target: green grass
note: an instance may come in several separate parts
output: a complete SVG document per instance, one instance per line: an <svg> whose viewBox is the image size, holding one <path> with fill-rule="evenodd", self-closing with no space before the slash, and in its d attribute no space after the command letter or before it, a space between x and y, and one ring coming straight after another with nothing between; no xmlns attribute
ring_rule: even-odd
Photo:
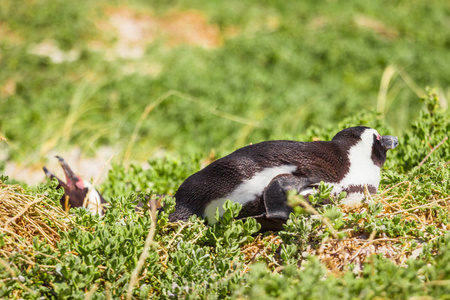
<svg viewBox="0 0 450 300"><path fill-rule="evenodd" d="M170 18L178 12L199 11L205 16L201 21L214 28L222 44L212 49L186 45L168 47L165 40L171 36L169 32L144 47L145 54L136 60L119 58L105 59L119 38L111 25L105 29L99 25L108 22L108 7L125 7L106 1L79 1L75 4L52 0L35 2L27 1L18 8L12 1L3 1L0 7L0 26L6 32L0 40L0 87L12 80L16 85L15 92L1 94L0 133L9 139L9 146L2 145L9 158L30 163L38 160L52 149L66 149L78 145L86 155L93 155L98 145L112 145L123 151L145 107L170 91L179 91L153 109L143 123L133 147L132 159L145 160L159 149L177 154L206 153L213 149L229 151L249 143L268 139L299 138L308 128L332 125L362 110L376 110L382 73L390 65L397 70L389 81L382 118L397 134L401 133L418 114L420 106L418 95L425 94L421 88L428 85L441 87L448 99L449 73L446 62L450 60L450 33L448 22L449 5L444 1L398 1L394 3L318 2L287 3L283 1L263 1L246 4L236 1L217 2L189 1L174 1L169 4L145 1L130 1L127 7L153 18ZM45 40L66 51L75 50L80 54L75 61L55 64L48 57L32 55L29 50ZM101 44L100 50L93 50L93 41Z"/></svg>

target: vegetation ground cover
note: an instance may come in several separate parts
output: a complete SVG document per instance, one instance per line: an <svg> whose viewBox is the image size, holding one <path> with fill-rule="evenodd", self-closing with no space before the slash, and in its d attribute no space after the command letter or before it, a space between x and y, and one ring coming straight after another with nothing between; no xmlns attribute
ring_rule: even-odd
<svg viewBox="0 0 450 300"><path fill-rule="evenodd" d="M405 299L418 296L446 299L450 296L450 210L449 167L450 155L446 138L450 125L448 113L439 108L437 94L431 90L420 117L400 140L401 145L408 139L409 156L400 151L390 153L388 169L384 170L380 194L365 197L367 202L356 208L347 208L336 205L321 206L320 201L329 197L330 186L321 185L318 194L308 200L311 205L296 206L284 230L278 233L258 233L259 226L254 219L236 220L241 206L227 202L224 215L213 227L206 226L202 220L193 216L188 222L168 223L168 215L174 208L174 198L165 197L165 211L157 215L151 202L138 214L133 209L141 197L170 192L192 171L200 168L198 157L152 161L153 168L145 171L133 165L126 173L123 166L115 165L101 191L111 203L103 219L82 209L71 209L70 214L62 212L58 204L63 190L56 190L56 180L31 191L5 183L8 178L2 177L2 204L16 202L17 209L1 220L0 248L2 256L0 270L1 297L37 299L41 297L60 299L86 298L90 299L172 298L276 298L371 299L375 297ZM33 223L49 234L39 234L32 239L23 229ZM372 114L372 120L361 118L360 122L376 123L377 114ZM292 194L291 201L298 204L304 200ZM323 138L332 133L331 129L318 136ZM340 126L344 127L353 120L343 120ZM55 234L54 226L61 228Z"/></svg>
<svg viewBox="0 0 450 300"><path fill-rule="evenodd" d="M65 213L58 206L62 193L53 182L31 187L3 175L0 187L0 297L34 299L197 298L246 298L373 299L450 298L449 175L450 150L448 139L450 124L447 109L450 52L449 5L446 1L343 2L229 1L127 1L127 5L107 0L70 2L57 0L26 1L21 6L10 0L0 1L0 158L27 164L39 162L48 152L80 147L85 155L93 155L103 144L119 150L107 179L98 187L110 204L107 215L101 219L78 208ZM196 217L185 223L168 223L167 215L173 207L173 199L166 198L166 211L156 217L149 206L137 215L133 209L139 197L174 193L183 180L209 162L243 145L269 139L328 140L341 128L363 124L399 137L400 147L388 154L379 195L367 196L367 203L353 209L319 205L328 192L325 185L312 201L316 208L297 208L283 232L259 234L255 220L233 220L240 208L228 203L224 217L212 228ZM148 170L135 163L148 158ZM302 199L292 196L291 202L299 204Z"/></svg>

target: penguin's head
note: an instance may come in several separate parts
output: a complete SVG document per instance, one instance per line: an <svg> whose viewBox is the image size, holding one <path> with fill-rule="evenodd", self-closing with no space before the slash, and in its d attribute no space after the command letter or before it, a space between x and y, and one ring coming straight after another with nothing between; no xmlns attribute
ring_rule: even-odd
<svg viewBox="0 0 450 300"><path fill-rule="evenodd" d="M83 207L87 195L91 186L89 182L76 175L62 157L56 156L64 172L66 179L66 183L52 173L44 166L43 169L47 177L51 179L56 178L58 182L58 188L63 187L65 192L63 196L60 200L60 202L64 210L67 211L72 207ZM103 209L101 205L103 198L94 188L90 194L85 204L88 209L94 213L99 213L102 217L103 213Z"/></svg>
<svg viewBox="0 0 450 300"><path fill-rule="evenodd" d="M332 141L346 146L348 150L357 147L358 152L353 149L352 153L356 153L360 156L365 158L370 157L374 165L381 167L385 163L387 151L396 148L398 145L398 140L396 137L388 135L382 136L374 129L363 126L357 126L344 129L336 134Z"/></svg>

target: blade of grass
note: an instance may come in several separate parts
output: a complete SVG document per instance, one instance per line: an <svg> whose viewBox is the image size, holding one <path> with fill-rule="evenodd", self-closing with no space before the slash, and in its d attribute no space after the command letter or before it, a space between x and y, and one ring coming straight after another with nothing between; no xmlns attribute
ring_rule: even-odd
<svg viewBox="0 0 450 300"><path fill-rule="evenodd" d="M211 114L231 121L254 127L260 127L258 123L253 121L250 121L244 118L231 114L219 111L213 108L207 106L191 96L180 92L176 90L170 90L162 95L153 102L147 105L136 124L129 142L124 155L123 164L126 170L128 170L132 149L135 143L140 129L144 121L147 117L149 113L164 101L171 97L171 96L175 96L183 100L189 101L201 106L205 107L205 111L207 111Z"/></svg>
<svg viewBox="0 0 450 300"><path fill-rule="evenodd" d="M66 142L69 141L74 124L79 120L81 116L89 110L89 106L87 102L90 97L99 89L100 85L99 83L95 88L91 83L83 83L75 92L71 100L70 105L69 112L61 131L61 139Z"/></svg>
<svg viewBox="0 0 450 300"><path fill-rule="evenodd" d="M105 162L102 168L97 176L92 183L84 199L83 203L83 207L86 207L87 203L88 205L88 200L91 193L103 173L104 170L107 165L109 165L114 156L114 154L112 154L109 159ZM99 207L97 207L97 212L96 210L97 214L99 210Z"/></svg>
<svg viewBox="0 0 450 300"><path fill-rule="evenodd" d="M382 75L377 101L377 112L382 113L384 116L385 112L386 100L388 88L389 88L389 84L396 71L395 67L391 65L388 65L385 69Z"/></svg>
<svg viewBox="0 0 450 300"><path fill-rule="evenodd" d="M426 97L426 93L419 87L408 73L401 69L397 69L397 71L400 76L410 89L420 98L424 98Z"/></svg>
<svg viewBox="0 0 450 300"><path fill-rule="evenodd" d="M147 117L150 112L156 107L171 96L173 95L174 91L168 91L168 92L162 95L153 102L146 106L137 123L136 124L129 142L128 144L124 155L123 164L127 170L129 165L129 161L132 151L132 149L135 143L140 129L144 121Z"/></svg>

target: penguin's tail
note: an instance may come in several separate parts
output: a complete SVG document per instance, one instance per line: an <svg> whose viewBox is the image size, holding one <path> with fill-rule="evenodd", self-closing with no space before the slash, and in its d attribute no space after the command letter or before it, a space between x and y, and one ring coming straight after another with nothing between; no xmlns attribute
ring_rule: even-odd
<svg viewBox="0 0 450 300"><path fill-rule="evenodd" d="M169 215L169 222L171 222L184 221L184 222L188 221L191 215L195 214L191 209L183 206L177 206L176 204L175 211Z"/></svg>

